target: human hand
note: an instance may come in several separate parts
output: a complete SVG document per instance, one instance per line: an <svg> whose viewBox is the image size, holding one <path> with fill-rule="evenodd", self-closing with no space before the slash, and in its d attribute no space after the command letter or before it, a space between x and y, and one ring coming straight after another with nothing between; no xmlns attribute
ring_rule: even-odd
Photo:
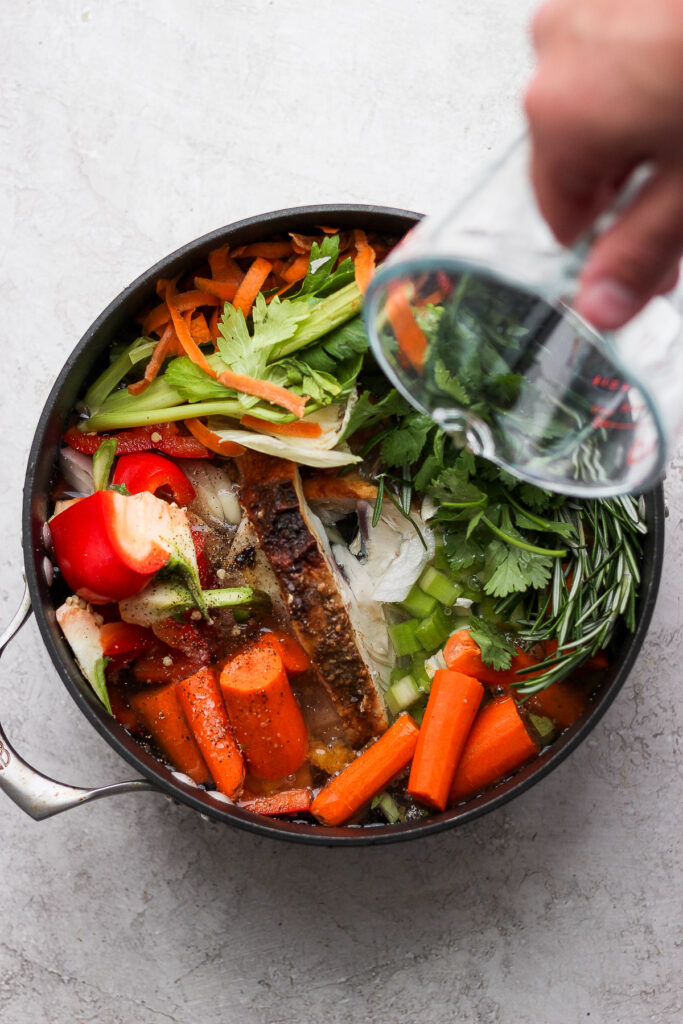
<svg viewBox="0 0 683 1024"><path fill-rule="evenodd" d="M524 98L532 142L532 179L541 211L560 242L569 246L612 201L633 169L649 161L655 170L644 188L610 228L596 240L586 261L575 302L576 310L600 329L617 329L635 315L654 294L669 291L676 283L683 246L683 0L547 0L534 16L533 37L539 65Z"/></svg>

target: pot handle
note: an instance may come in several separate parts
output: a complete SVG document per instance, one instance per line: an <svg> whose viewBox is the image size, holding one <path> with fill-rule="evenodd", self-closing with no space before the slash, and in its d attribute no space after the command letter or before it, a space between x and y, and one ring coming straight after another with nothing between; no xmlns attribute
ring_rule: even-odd
<svg viewBox="0 0 683 1024"><path fill-rule="evenodd" d="M0 788L24 811L36 820L41 820L87 802L107 796L133 791L160 791L153 783L140 779L118 783L95 789L87 789L65 785L49 778L32 767L19 756L9 742L0 723ZM31 614L31 604L29 592L26 585L19 609L0 639L0 655Z"/></svg>

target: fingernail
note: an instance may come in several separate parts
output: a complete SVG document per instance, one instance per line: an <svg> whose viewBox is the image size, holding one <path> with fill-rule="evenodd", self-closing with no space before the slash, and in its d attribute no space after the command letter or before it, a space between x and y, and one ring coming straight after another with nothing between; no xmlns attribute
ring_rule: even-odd
<svg viewBox="0 0 683 1024"><path fill-rule="evenodd" d="M642 297L616 280L608 279L598 279L583 286L577 298L576 305L577 312L600 330L615 330L623 325L637 313L642 304Z"/></svg>

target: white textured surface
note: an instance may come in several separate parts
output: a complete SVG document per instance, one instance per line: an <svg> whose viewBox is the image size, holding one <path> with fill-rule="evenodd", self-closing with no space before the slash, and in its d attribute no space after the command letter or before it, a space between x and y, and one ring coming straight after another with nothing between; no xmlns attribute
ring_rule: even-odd
<svg viewBox="0 0 683 1024"><path fill-rule="evenodd" d="M583 747L544 782L506 808L462 830L405 846L344 852L276 844L203 822L195 813L154 796L123 796L36 825L0 794L0 1020L9 1024L155 1024L298 1024L302 1022L545 1024L672 1024L681 1020L680 873L683 457L670 472L667 559L659 604L648 642L620 697ZM318 201L360 201L430 210L519 124L518 97L530 64L525 35L531 0L350 0L345 1L129 0L50 4L29 0L0 7L0 289L4 362L0 380L3 464L1 622L7 621L20 595L20 493L31 435L52 380L83 331L117 292L158 257L211 228L259 211ZM48 772L82 785L128 777L130 771L82 719L58 679L31 623L4 657L0 690L2 723L22 754Z"/></svg>

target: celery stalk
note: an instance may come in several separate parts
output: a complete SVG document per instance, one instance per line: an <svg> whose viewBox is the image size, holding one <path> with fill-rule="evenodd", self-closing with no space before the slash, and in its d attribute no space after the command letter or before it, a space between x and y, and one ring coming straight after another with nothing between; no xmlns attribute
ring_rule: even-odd
<svg viewBox="0 0 683 1024"><path fill-rule="evenodd" d="M272 363L312 343L358 314L362 308L363 296L355 282L352 282L313 305L309 315L298 327L292 337L274 346L269 353L268 362Z"/></svg>
<svg viewBox="0 0 683 1024"><path fill-rule="evenodd" d="M102 404L116 386L136 363L151 356L157 343L152 340L138 337L103 372L91 386L86 393L84 403L89 411L97 411Z"/></svg>
<svg viewBox="0 0 683 1024"><path fill-rule="evenodd" d="M180 421L189 417L220 416L239 418L243 413L242 407L234 400L189 403L167 407L158 407L140 411L135 403L136 399L132 398L131 407L109 413L104 410L80 424L78 428L87 432L112 430L139 426L152 425L158 423Z"/></svg>

